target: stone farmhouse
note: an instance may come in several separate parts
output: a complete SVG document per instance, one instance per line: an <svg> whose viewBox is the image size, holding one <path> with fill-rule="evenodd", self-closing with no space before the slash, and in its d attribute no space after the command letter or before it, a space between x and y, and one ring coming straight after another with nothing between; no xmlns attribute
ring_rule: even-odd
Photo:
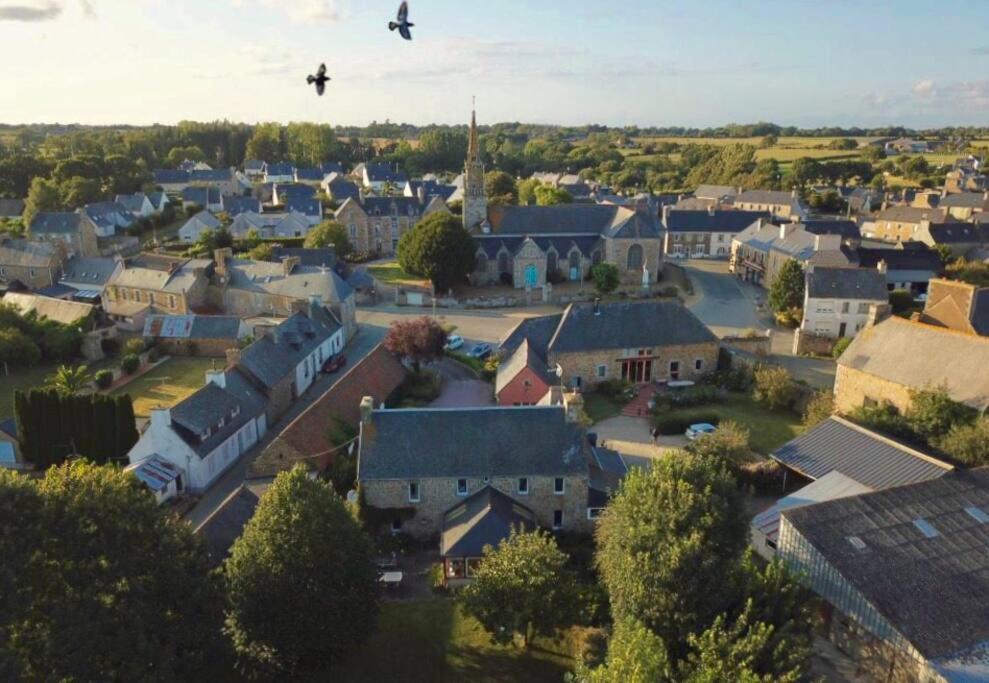
<svg viewBox="0 0 989 683"><path fill-rule="evenodd" d="M359 252L371 252L383 255L394 255L401 237L425 217L433 213L450 211L440 196L422 197L387 196L377 197L347 197L335 213L335 220L345 226L354 249Z"/></svg>
<svg viewBox="0 0 989 683"><path fill-rule="evenodd" d="M665 230L664 253L671 257L728 259L732 242L738 234L761 219L768 220L770 216L767 212L736 210L720 210L713 208L702 210L679 210L668 205L663 207L662 220Z"/></svg>
<svg viewBox="0 0 989 683"><path fill-rule="evenodd" d="M207 288L214 263L207 259L187 259L148 254L142 254L136 258L125 262L123 267L108 280L102 296L103 307L107 314L124 329L142 330L147 313L177 314L185 315L206 302Z"/></svg>
<svg viewBox="0 0 989 683"><path fill-rule="evenodd" d="M40 289L54 285L58 280L62 265L66 260L66 245L59 241L34 241L12 238L3 238L0 242L0 289L7 289L14 283L19 283L31 289Z"/></svg>
<svg viewBox="0 0 989 683"><path fill-rule="evenodd" d="M65 245L68 255L93 256L100 256L99 247L97 225L80 210L75 212L40 212L32 220L28 230L30 239L54 242L60 242Z"/></svg>

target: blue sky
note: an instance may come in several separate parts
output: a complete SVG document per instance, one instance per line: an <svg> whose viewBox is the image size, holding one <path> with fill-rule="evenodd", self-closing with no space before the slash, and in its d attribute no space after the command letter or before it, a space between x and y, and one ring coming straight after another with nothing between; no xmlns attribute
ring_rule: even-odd
<svg viewBox="0 0 989 683"><path fill-rule="evenodd" d="M394 0L0 0L0 42L7 56L0 63L0 122L171 123L184 119L307 120L359 125L375 120L458 123L468 118L471 95L477 95L479 121L707 126L768 120L787 125L989 125L989 0L924 1L722 0L602 2L598 0L411 0L415 40L409 44L385 28L398 2ZM317 98L303 80L324 60L333 79L324 98Z"/></svg>

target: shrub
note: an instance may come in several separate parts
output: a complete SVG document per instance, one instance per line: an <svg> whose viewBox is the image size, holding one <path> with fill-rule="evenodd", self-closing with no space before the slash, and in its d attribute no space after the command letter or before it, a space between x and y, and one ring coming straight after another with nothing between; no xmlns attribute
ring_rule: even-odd
<svg viewBox="0 0 989 683"><path fill-rule="evenodd" d="M94 381L97 387L102 390L109 388L113 380L113 373L108 370L101 370L95 374Z"/></svg>
<svg viewBox="0 0 989 683"><path fill-rule="evenodd" d="M752 488L757 495L766 495L779 496L783 490L785 472L783 468L778 462L771 460L761 460L754 462L748 462L739 464L736 470L736 476L740 484Z"/></svg>
<svg viewBox="0 0 989 683"><path fill-rule="evenodd" d="M127 375L134 374L140 366L140 360L137 355L129 354L124 356L121 362L121 368Z"/></svg>
<svg viewBox="0 0 989 683"><path fill-rule="evenodd" d="M610 398L621 398L630 387L629 383L617 378L611 378L598 383L596 387L596 391L603 396Z"/></svg>
<svg viewBox="0 0 989 683"><path fill-rule="evenodd" d="M778 410L791 407L792 403L796 396L796 390L789 372L784 368L777 366L760 366L754 372L755 384L753 398L771 410Z"/></svg>
<svg viewBox="0 0 989 683"><path fill-rule="evenodd" d="M912 295L908 290L898 289L891 292L889 296L889 300L893 313L897 314L902 313L912 308L914 304L914 300Z"/></svg>
<svg viewBox="0 0 989 683"><path fill-rule="evenodd" d="M493 381L497 373L497 370L500 364L500 360L496 354L492 354L484 360L482 369L480 373L481 379L488 381Z"/></svg>
<svg viewBox="0 0 989 683"><path fill-rule="evenodd" d="M809 427L815 426L829 417L834 413L834 405L833 394L828 391L816 391L806 405L803 416L803 424Z"/></svg>
<svg viewBox="0 0 989 683"><path fill-rule="evenodd" d="M690 425L705 422L716 426L720 421L720 417L717 413L700 411L696 412L680 413L664 415L658 415L655 420L655 425L660 434L665 435L670 435L683 434Z"/></svg>
<svg viewBox="0 0 989 683"><path fill-rule="evenodd" d="M103 338L101 341L101 348L105 355L106 354L113 355L119 353L120 349L120 341L116 338Z"/></svg>
<svg viewBox="0 0 989 683"><path fill-rule="evenodd" d="M151 347L147 353L147 359L149 363L153 363L158 361L160 357L160 353L157 347Z"/></svg>
<svg viewBox="0 0 989 683"><path fill-rule="evenodd" d="M138 355L142 353L146 350L145 343L142 338L131 338L126 341L123 347L123 351L124 355Z"/></svg>
<svg viewBox="0 0 989 683"><path fill-rule="evenodd" d="M836 341L832 349L832 358L837 359L841 356L851 343L852 339L847 337L844 337Z"/></svg>
<svg viewBox="0 0 989 683"><path fill-rule="evenodd" d="M754 372L751 366L746 363L742 363L725 370L720 370L710 376L710 381L715 385L729 391L737 391L748 392L754 386Z"/></svg>
<svg viewBox="0 0 989 683"><path fill-rule="evenodd" d="M679 291L676 286L668 285L663 287L659 290L659 294L663 297L675 298L679 295Z"/></svg>

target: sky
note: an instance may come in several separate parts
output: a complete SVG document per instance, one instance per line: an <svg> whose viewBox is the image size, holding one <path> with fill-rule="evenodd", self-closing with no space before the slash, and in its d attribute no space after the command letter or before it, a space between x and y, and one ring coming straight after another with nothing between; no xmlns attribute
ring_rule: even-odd
<svg viewBox="0 0 989 683"><path fill-rule="evenodd" d="M535 123L702 127L762 121L805 127L903 125L920 128L947 125L989 125L989 0L954 0L950 3L909 0L623 0L411 0L412 43L387 30L398 0L0 0L0 42L6 55L0 62L0 123L168 124L181 120L312 121L361 126L372 121L452 124L468 120L472 95L477 97L478 122L521 121ZM332 79L322 99L304 81L324 61Z"/></svg>

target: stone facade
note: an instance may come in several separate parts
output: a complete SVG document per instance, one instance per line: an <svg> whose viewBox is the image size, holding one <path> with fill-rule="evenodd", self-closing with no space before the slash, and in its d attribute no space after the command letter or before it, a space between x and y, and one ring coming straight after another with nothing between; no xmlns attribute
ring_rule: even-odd
<svg viewBox="0 0 989 683"><path fill-rule="evenodd" d="M109 308L113 303L132 302L149 304L158 312L166 314L183 315L192 313L191 307L202 305L205 301L208 281L204 276L196 281L186 292L171 292L131 287L123 287L109 282L104 292L104 305Z"/></svg>
<svg viewBox="0 0 989 683"><path fill-rule="evenodd" d="M402 530L416 537L426 539L437 535L441 532L444 513L468 496L456 494L458 478L431 478L415 480L363 480L361 486L365 504L378 509L413 509L415 516L402 522ZM565 479L565 493L554 494L555 477L528 477L528 494L518 494L518 478L496 477L488 480L468 478L468 495L475 493L489 484L535 512L537 524L552 529L555 510L563 510L563 531L590 532L594 522L587 517L588 479L586 475L577 477L569 474ZM419 502L409 501L409 481L416 481L419 485ZM523 472L518 477L526 477Z"/></svg>
<svg viewBox="0 0 989 683"><path fill-rule="evenodd" d="M21 282L30 289L40 289L54 285L58 282L63 264L67 256L65 244L55 241L54 252L45 261L43 266L41 258L35 265L21 265L23 261L19 253L14 253L20 249L0 240L0 283L10 283L16 280ZM48 245L42 245L46 250Z"/></svg>
<svg viewBox="0 0 989 683"><path fill-rule="evenodd" d="M662 268L662 259L663 251L661 239L620 239L604 238L604 259L618 267L623 282L630 284L641 283L643 270L644 265L649 269L649 283L656 283L658 275Z"/></svg>
<svg viewBox="0 0 989 683"><path fill-rule="evenodd" d="M388 255L394 255L400 238L426 216L439 212L450 212L442 198L434 197L423 206L417 198L398 197L389 202L386 197L384 209L377 205L369 211L356 199L348 199L336 212L335 220L347 228L349 239L355 251Z"/></svg>
<svg viewBox="0 0 989 683"><path fill-rule="evenodd" d="M584 388L591 388L601 381L623 378L623 361L640 362L651 361L650 381L689 380L695 381L717 369L720 344L716 341L692 345L669 346L641 349L647 353L639 355L640 349L606 349L591 351L559 353L550 352L548 362L549 367L559 364L564 370L563 382L568 386L574 386L579 377L579 385ZM673 362L678 362L678 368L674 374ZM603 365L604 375L600 374Z"/></svg>
<svg viewBox="0 0 989 683"><path fill-rule="evenodd" d="M211 287L209 299L222 308L228 314L245 318L261 315L291 316L296 310L300 300L294 297L265 292L239 289L235 287ZM341 302L322 302L334 315L344 328L345 339L350 340L357 332L356 309L355 298L352 296Z"/></svg>
<svg viewBox="0 0 989 683"><path fill-rule="evenodd" d="M912 403L911 387L894 383L843 365L838 365L834 386L835 406L838 413L847 413L867 403L871 404L886 401L890 402L902 412L906 411Z"/></svg>

